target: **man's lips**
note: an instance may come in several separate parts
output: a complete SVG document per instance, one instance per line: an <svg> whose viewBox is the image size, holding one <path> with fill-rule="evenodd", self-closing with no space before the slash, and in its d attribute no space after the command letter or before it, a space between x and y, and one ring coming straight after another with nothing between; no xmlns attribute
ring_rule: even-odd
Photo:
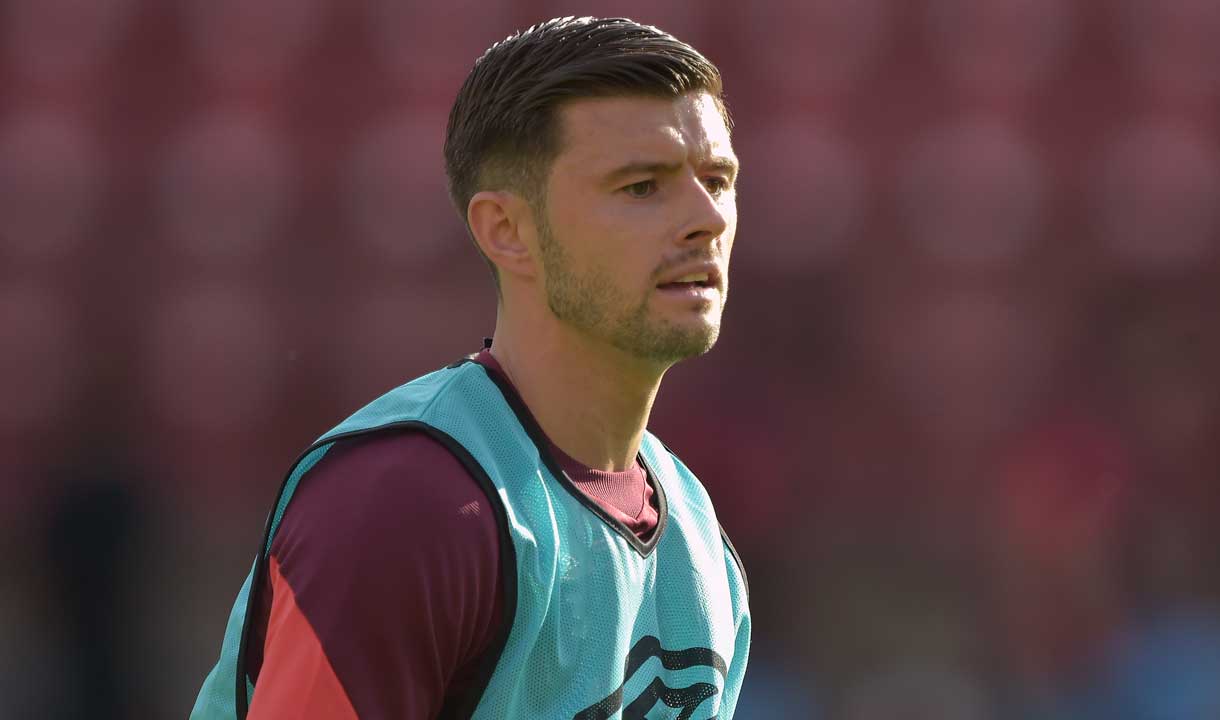
<svg viewBox="0 0 1220 720"><path fill-rule="evenodd" d="M720 289L722 275L718 266L711 262L702 262L680 266L666 273L656 287L663 289L702 288Z"/></svg>

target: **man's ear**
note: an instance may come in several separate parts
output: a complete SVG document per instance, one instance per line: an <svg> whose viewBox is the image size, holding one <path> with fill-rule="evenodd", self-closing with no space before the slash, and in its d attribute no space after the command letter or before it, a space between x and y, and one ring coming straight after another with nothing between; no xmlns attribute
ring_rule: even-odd
<svg viewBox="0 0 1220 720"><path fill-rule="evenodd" d="M511 275L535 277L536 271L531 245L536 233L530 208L523 198L509 191L481 191L473 195L468 205L467 218L474 240L482 251L498 268L502 276L506 273Z"/></svg>

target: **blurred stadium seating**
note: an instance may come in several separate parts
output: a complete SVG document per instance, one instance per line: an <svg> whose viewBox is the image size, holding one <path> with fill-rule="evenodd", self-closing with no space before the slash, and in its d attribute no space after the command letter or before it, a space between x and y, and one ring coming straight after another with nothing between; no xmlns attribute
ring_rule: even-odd
<svg viewBox="0 0 1220 720"><path fill-rule="evenodd" d="M475 350L494 325L494 290L445 194L441 145L449 104L476 56L515 29L556 14L628 15L691 39L723 69L743 170L732 299L719 347L667 377L652 425L704 478L752 576L757 658L738 717L902 718L1220 718L1220 220L1220 5L1212 0L837 0L704 3L340 0L11 0L0 7L0 589L0 717L68 717L90 691L88 662L114 662L79 652L83 625L66 622L63 547L31 539L105 512L141 545L120 547L127 609L116 656L165 669L131 704L103 698L93 717L181 717L216 654L223 624L284 468L311 439L379 391ZM32 634L55 637L27 658ZM760 503L760 488L790 501Z"/></svg>

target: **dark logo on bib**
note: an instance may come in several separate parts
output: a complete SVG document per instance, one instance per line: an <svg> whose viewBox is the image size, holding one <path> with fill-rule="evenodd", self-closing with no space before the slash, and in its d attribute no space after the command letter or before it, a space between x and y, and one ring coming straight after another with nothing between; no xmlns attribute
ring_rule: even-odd
<svg viewBox="0 0 1220 720"><path fill-rule="evenodd" d="M645 636L635 644L626 658L623 684L607 697L573 716L573 720L606 720L621 708L623 720L646 720L646 715L658 701L680 712L677 720L688 720L703 701L719 692L718 686L700 681L684 688L671 688L658 676L638 695L624 705L623 688L650 658L658 658L666 670L674 671L699 666L708 666L718 671L722 679L727 675L727 666L723 658L711 649L699 647L676 651L663 649L657 637Z"/></svg>

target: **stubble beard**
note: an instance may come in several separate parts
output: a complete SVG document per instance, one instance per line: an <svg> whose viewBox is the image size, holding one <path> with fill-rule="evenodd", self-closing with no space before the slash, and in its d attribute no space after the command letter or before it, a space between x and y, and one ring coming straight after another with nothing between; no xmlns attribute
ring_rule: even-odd
<svg viewBox="0 0 1220 720"><path fill-rule="evenodd" d="M682 327L650 315L648 295L635 303L603 274L592 272L581 273L572 269L566 253L551 231L544 216L538 220L540 254L546 276L545 291L549 308L557 318L585 334L602 339L615 348L636 358L668 366L685 359L705 354L714 346L720 331L719 312L703 326Z"/></svg>

